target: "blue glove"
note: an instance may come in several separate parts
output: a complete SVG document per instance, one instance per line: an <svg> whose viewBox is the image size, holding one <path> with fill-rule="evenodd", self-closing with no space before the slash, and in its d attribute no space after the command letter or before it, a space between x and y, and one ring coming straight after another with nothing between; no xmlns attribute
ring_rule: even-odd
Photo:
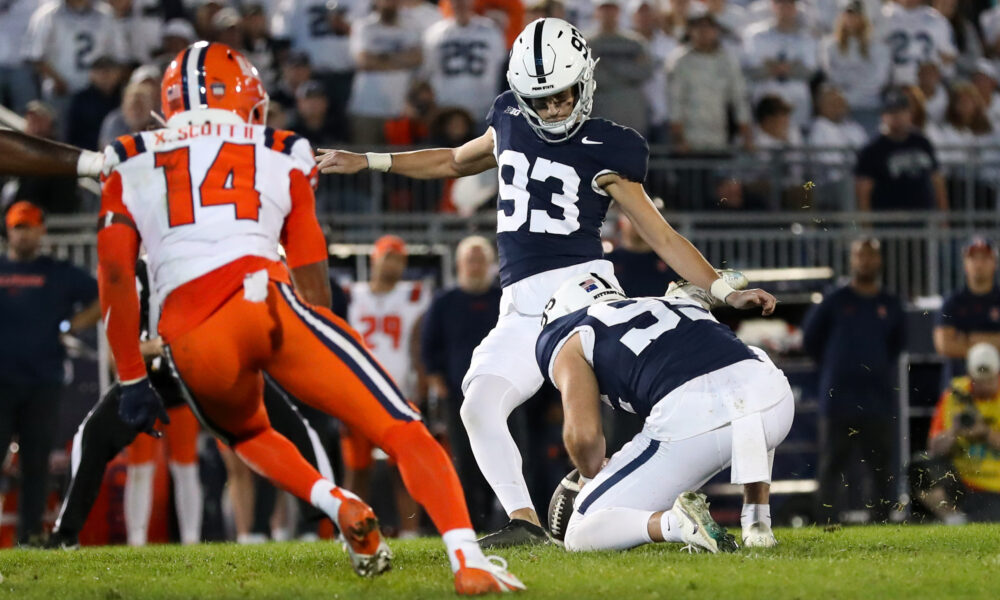
<svg viewBox="0 0 1000 600"><path fill-rule="evenodd" d="M160 437L163 433L154 429L157 419L168 425L170 421L162 401L151 385L148 378L144 378L138 381L128 384L121 384L121 399L118 412L122 421L136 429L140 432L144 432L155 437Z"/></svg>

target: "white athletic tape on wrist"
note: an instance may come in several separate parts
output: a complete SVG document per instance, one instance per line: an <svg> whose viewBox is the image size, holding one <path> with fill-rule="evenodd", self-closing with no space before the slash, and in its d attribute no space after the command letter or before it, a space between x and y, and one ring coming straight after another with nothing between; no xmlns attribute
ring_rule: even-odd
<svg viewBox="0 0 1000 600"><path fill-rule="evenodd" d="M380 153L368 152L366 155L369 169L384 172L388 172L392 165L392 155L389 153Z"/></svg>
<svg viewBox="0 0 1000 600"><path fill-rule="evenodd" d="M724 278L720 277L711 284L710 291L712 296L725 303L728 295L736 291L730 284L726 282Z"/></svg>
<svg viewBox="0 0 1000 600"><path fill-rule="evenodd" d="M77 163L77 172L80 177L96 177L100 176L104 162L104 154L87 150L82 150Z"/></svg>

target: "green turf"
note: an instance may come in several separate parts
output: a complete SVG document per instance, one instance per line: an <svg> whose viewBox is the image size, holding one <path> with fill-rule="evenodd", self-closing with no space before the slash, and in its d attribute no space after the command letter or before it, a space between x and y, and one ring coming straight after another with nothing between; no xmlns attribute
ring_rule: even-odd
<svg viewBox="0 0 1000 600"><path fill-rule="evenodd" d="M1000 598L1000 525L955 527L905 525L863 528L778 530L781 546L772 550L744 551L731 555L690 555L678 551L679 544L649 546L623 553L568 554L555 546L502 552L513 570L529 586L529 598L598 598L617 600L648 598L772 599L779 598ZM123 547L84 549L78 551L0 550L0 598L55 600L65 598L113 599L148 598L425 598L452 597L451 577L438 539L392 542L396 557L393 571L375 580L362 580L354 575L340 547L330 542L257 545L210 544L195 547L157 546L137 550Z"/></svg>

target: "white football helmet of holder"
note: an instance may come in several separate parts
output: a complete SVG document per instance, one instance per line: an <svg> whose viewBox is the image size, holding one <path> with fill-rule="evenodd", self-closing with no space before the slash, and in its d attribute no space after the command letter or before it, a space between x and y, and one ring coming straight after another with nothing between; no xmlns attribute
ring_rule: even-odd
<svg viewBox="0 0 1000 600"><path fill-rule="evenodd" d="M593 76L596 63L589 47L578 29L564 20L550 17L538 19L527 25L516 40L512 48L507 72L508 83L516 98L520 109L536 134L548 143L559 143L570 139L579 129L591 113L596 83ZM546 97L571 88L575 89L576 103L570 116L563 120L550 122L543 121L529 103L531 99Z"/></svg>
<svg viewBox="0 0 1000 600"><path fill-rule="evenodd" d="M543 311L542 320L543 327L559 318L596 303L602 303L628 299L624 292L595 273L582 273L574 276L566 280L556 291L547 303Z"/></svg>

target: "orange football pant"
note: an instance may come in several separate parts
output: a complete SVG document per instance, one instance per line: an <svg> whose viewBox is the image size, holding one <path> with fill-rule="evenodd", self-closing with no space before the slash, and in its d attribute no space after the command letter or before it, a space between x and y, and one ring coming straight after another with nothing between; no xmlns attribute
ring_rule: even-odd
<svg viewBox="0 0 1000 600"><path fill-rule="evenodd" d="M321 477L288 440L271 428L263 402L263 371L267 371L286 391L305 403L335 417L385 451L395 460L408 491L426 510L440 532L471 526L461 486L448 456L420 420L419 412L404 398L388 374L365 348L360 335L328 309L307 305L288 284L270 280L265 302L249 302L238 291L205 321L169 342L168 353L187 390L198 420L225 442L253 469L308 503L312 487Z"/></svg>
<svg viewBox="0 0 1000 600"><path fill-rule="evenodd" d="M196 463L198 459L197 452L197 441L200 428L197 419L187 405L181 405L166 409L171 422L166 425L160 423L167 444L169 460L174 463L187 465ZM158 440L148 435L138 435L127 449L127 462L131 465L143 464L154 461Z"/></svg>

